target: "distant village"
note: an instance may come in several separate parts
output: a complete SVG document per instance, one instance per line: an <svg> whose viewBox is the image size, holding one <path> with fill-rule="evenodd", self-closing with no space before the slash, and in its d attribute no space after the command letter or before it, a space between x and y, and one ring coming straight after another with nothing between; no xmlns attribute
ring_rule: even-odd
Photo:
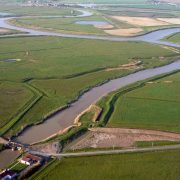
<svg viewBox="0 0 180 180"><path fill-rule="evenodd" d="M25 3L21 4L21 6L34 7L73 7L71 6L76 7L83 7L81 6L77 4L78 5L74 4L71 4L65 3L54 1L48 1L44 2L37 0L30 0Z"/></svg>

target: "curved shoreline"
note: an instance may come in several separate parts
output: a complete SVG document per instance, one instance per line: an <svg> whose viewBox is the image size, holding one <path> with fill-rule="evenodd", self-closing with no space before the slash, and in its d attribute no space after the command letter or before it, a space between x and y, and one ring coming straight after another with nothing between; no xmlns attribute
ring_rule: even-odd
<svg viewBox="0 0 180 180"><path fill-rule="evenodd" d="M37 141L40 141L72 125L74 120L77 116L79 114L85 109L93 103L97 102L102 96L106 95L111 92L121 88L125 86L136 82L142 80L175 70L180 69L180 60L171 64L151 69L143 70L136 72L135 73L106 82L98 86L93 87L88 92L84 91L76 100L71 102L69 108L65 108L50 115L45 118L45 121L39 123L35 126L31 126L26 128L18 134L17 141L21 142L25 144L30 144ZM8 24L7 20L16 18L18 17L13 17L9 18L0 18L0 27L17 30L29 33L23 35L26 36L53 36L71 38L90 39L97 40L120 41L141 41L154 44L165 45L175 47L180 47L180 45L171 43L170 42L160 41L163 38L167 36L175 33L180 32L180 27L160 29L161 30L155 30L142 35L131 37L126 37L104 36L86 35L68 34L56 33L30 29L21 27L14 26L13 24ZM84 10L84 14L76 16L74 17L87 17ZM161 72L156 72L158 69L160 70L164 68L165 71ZM136 80L137 76L142 74L141 73L145 75L141 76ZM178 65L171 69L171 65L173 67L174 63ZM121 83L119 85L112 83L115 82ZM170 66L170 71L165 68ZM146 72L149 72L149 76L146 76ZM14 36L23 36L19 34ZM92 15L91 12L88 16ZM91 96L91 100L89 97L86 96ZM155 71L154 75L153 73Z"/></svg>
<svg viewBox="0 0 180 180"><path fill-rule="evenodd" d="M90 39L98 40L117 41L143 41L145 42L157 44L170 46L175 47L180 47L180 45L174 43L163 41L160 40L163 39L163 38L172 34L180 32L180 27L169 28L165 28L148 32L144 34L130 37L122 37L114 36L106 35L108 36L100 35L89 35L73 34L59 33L33 29L24 27L17 26L9 23L7 21L18 17L12 17L8 18L0 18L0 27L5 28L16 30L23 32L27 32L29 34L25 34L25 36L53 36L71 38ZM93 13L87 11L81 10L77 10L83 13L81 15L73 16L63 16L66 17L85 17L93 15ZM24 34L18 34L21 36ZM12 35L11 35L9 36L12 37L14 36ZM17 37L19 35L14 35L15 36ZM22 18L24 16L20 17L18 18ZM3 37L8 37L8 35L6 36ZM52 17L54 16L50 16L48 17Z"/></svg>
<svg viewBox="0 0 180 180"><path fill-rule="evenodd" d="M110 81L100 86L92 88L91 90L83 94L78 100L73 103L67 108L61 111L56 113L57 114L48 119L43 123L36 126L33 126L27 129L18 136L16 140L24 144L30 144L46 139L52 135L72 125L73 125L74 121L78 114L80 114L83 110L87 108L92 104L96 102L101 98L109 93L119 89L126 86L142 80L166 73L176 70L180 70L180 60L161 67L139 71L135 73L116 79Z"/></svg>

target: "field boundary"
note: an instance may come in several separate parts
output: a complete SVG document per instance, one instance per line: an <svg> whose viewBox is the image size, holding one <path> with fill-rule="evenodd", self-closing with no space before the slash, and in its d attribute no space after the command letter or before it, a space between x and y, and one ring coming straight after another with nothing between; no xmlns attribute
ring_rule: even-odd
<svg viewBox="0 0 180 180"><path fill-rule="evenodd" d="M17 112L11 119L11 120L0 129L0 136L1 136L8 132L10 128L11 128L26 114L38 101L42 98L42 94L36 90L36 89L31 86L27 84L25 84L26 88L30 90L34 95L27 103L26 101L26 104L18 111Z"/></svg>

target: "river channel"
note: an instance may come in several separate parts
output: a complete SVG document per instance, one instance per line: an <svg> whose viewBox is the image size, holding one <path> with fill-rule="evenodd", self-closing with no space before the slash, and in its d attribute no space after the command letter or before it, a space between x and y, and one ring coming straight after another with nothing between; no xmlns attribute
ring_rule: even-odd
<svg viewBox="0 0 180 180"><path fill-rule="evenodd" d="M100 86L92 88L92 89L84 94L75 102L70 105L70 107L60 111L51 117L47 119L44 123L31 127L22 132L16 139L19 143L28 144L41 141L49 137L70 126L74 124L74 119L83 111L89 107L92 104L96 102L101 98L109 93L119 89L123 87L145 79L153 77L161 74L170 72L174 70L180 70L180 60L179 60L171 64L162 67L158 67L153 69L143 70L108 82ZM30 35L31 36L55 36L71 38L95 39L98 40L121 41L141 41L151 43L166 45L179 48L180 46L179 44L175 44L168 42L160 41L165 37L174 33L180 32L180 28L175 28L163 29L148 33L144 35L133 37L128 37L102 36L86 35L66 34L49 32L19 27L8 23L7 21L13 18L18 18L16 17L11 17L9 18L0 18L0 27L5 28L17 30L29 33L24 36ZM83 15L80 15L80 17L90 16L92 14L87 12L83 11ZM17 36L16 34L12 36Z"/></svg>

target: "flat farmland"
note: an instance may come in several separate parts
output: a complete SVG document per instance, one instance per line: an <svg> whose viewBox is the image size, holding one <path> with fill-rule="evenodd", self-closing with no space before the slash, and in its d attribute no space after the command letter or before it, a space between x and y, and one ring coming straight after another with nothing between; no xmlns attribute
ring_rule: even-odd
<svg viewBox="0 0 180 180"><path fill-rule="evenodd" d="M76 22L83 21L104 21L104 18L100 16L96 16L96 15L91 17L75 18L57 18L51 17L47 18L47 17L31 18L33 17L28 18L14 19L10 21L10 22L19 26L28 27L35 29L41 29L49 31L62 32L77 34L90 34L105 35L106 33L100 28L96 28L95 26L91 25L86 25L76 24Z"/></svg>
<svg viewBox="0 0 180 180"><path fill-rule="evenodd" d="M81 14L81 13L77 11L73 11L73 13L71 13L72 9L70 8L62 8L46 7L27 7L19 6L13 5L15 6L8 5L4 5L3 3L0 8L0 12L10 13L18 15L31 16L52 16L61 16L72 15L76 15Z"/></svg>
<svg viewBox="0 0 180 180"><path fill-rule="evenodd" d="M107 80L128 74L137 70L135 69L118 69L119 66L127 63L132 62L136 59L141 60L143 68L148 68L165 64L171 62L172 59L176 58L177 54L168 49L165 49L156 45L152 45L144 43L132 42L120 42L102 41L90 40L74 39L51 37L16 37L12 38L1 38L0 41L0 69L0 81L1 83L9 81L23 85L26 85L26 88L30 88L35 95L33 100L22 110L23 114L13 121L14 123L9 122L8 126L2 132L8 131L6 135L13 135L19 131L28 124L34 124L44 119L48 115L74 99L83 91ZM10 103L9 101L1 100L2 109L6 108L7 114L11 114L16 111L18 113L16 104ZM1 113L1 117L6 122L9 120L7 116ZM114 69L113 71L105 71L109 68ZM26 98L22 98L22 102L26 102ZM16 59L19 61L8 61ZM11 132L7 130L11 128Z"/></svg>
<svg viewBox="0 0 180 180"><path fill-rule="evenodd" d="M0 104L0 128L1 128L15 116L19 110L20 109L32 98L33 98L33 93L20 83L16 83L2 82L4 83L0 83Z"/></svg>
<svg viewBox="0 0 180 180"><path fill-rule="evenodd" d="M125 16L125 14L131 15L132 14L128 9L125 13L121 12L122 16L118 16L119 12L118 10L113 11L113 16L109 15L109 11L93 11L94 15L89 17L66 18L62 17L36 17L38 18L28 17L18 18L10 20L10 24L11 23L18 26L31 28L34 29L40 29L42 30L56 32L72 34L86 34L105 35L109 34L119 36L129 36L143 34L150 31L159 29L164 28L176 27L180 25L180 18L177 18L179 14L163 12L153 12L155 11L143 13L139 12L134 13L133 12L134 16ZM98 25L98 21L101 24L101 22L106 23L106 25ZM82 21L86 24L77 24ZM96 22L95 25L91 24L92 22ZM157 18L154 17L157 16Z"/></svg>
<svg viewBox="0 0 180 180"><path fill-rule="evenodd" d="M180 33L175 33L177 34L174 34L165 38L164 40L169 41L175 43L180 44Z"/></svg>
<svg viewBox="0 0 180 180"><path fill-rule="evenodd" d="M180 174L179 170L180 162L178 159L180 158L180 151L175 151L153 152L143 153L129 154L111 155L99 156L83 157L69 158L65 158L59 161L54 162L42 171L33 176L32 179L69 179L67 180L73 179L77 179L81 180L88 179L95 179L93 180L103 179L107 180L112 179L122 179L126 180L130 179L145 180L143 179L150 180L155 179L162 180L166 179L171 180L177 180L180 178Z"/></svg>
<svg viewBox="0 0 180 180"><path fill-rule="evenodd" d="M180 101L179 91L180 89L180 73L176 73L176 74L154 81L147 83L142 87L120 96L116 103L114 105L115 108L113 113L109 120L108 127L126 127L135 128L154 129L168 131L176 132L180 132Z"/></svg>

